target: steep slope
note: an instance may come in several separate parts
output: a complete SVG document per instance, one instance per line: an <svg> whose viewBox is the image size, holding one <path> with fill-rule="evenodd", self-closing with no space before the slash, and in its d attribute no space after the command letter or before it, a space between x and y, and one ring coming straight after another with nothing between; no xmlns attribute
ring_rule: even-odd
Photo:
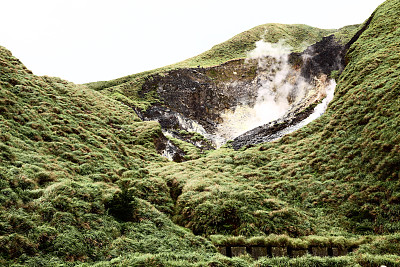
<svg viewBox="0 0 400 267"><path fill-rule="evenodd" d="M15 261L32 266L55 266L64 262L91 262L111 259L134 252L156 254L172 250L182 251L175 256L187 254L196 261L203 259L205 254L210 259L215 250L210 243L173 224L167 215L172 212L173 202L168 187L164 181L149 177L146 167L151 162L156 165L169 164L167 160L159 156L154 147L161 135L160 125L153 122L141 122L131 109L94 91L56 78L35 76L4 48L0 47L0 244L0 265L7 266ZM153 260L145 256L138 259L144 263ZM160 256L166 260L170 256Z"/></svg>
<svg viewBox="0 0 400 267"><path fill-rule="evenodd" d="M246 58L248 52L255 48L255 43L260 40L273 43L283 40L296 51L302 51L308 46L318 41L323 37L332 34L337 35L337 39L345 44L353 35L359 25L346 26L338 30L324 30L305 25L266 24L254 28L237 35L223 43L217 45L205 52L199 55L184 61L158 69L131 75L108 81L102 81L85 84L90 88L100 91L110 96L127 104L145 107L150 103L156 100L152 97L143 99L139 99L138 92L147 77L154 74L161 73L174 69L184 68L209 67L221 64L234 59L242 59Z"/></svg>
<svg viewBox="0 0 400 267"><path fill-rule="evenodd" d="M266 24L254 28L238 35L229 40L194 58L160 69L107 82L90 83L88 86L133 107L143 120L159 120L164 132L173 137L190 143L203 150L213 147L218 147L248 130L267 122L260 113L257 117L257 121L246 123L242 121L233 123L241 127L232 126L229 117L233 115L239 118L254 117L251 110L255 105L259 106L261 101L279 101L279 105L286 106L293 111L304 115L298 116L292 112L292 117L303 117L310 114L313 109L307 108L319 100L330 81L331 70L341 70L344 46L339 42L347 40L355 26L349 26L338 30L323 30L303 25ZM266 48L275 50L275 53L286 53L281 57L271 57L262 59L258 51L251 60L245 59L255 47L261 51ZM338 33L338 38L323 38L321 45L310 46L302 53L296 53L292 51L302 51L310 44L320 40L325 34ZM187 131L203 135L208 142L200 143L189 138ZM318 58L322 58L317 65L305 63ZM278 87L285 88L285 92L274 89ZM322 68L316 66L321 63L326 65ZM187 156L188 159L197 157Z"/></svg>
<svg viewBox="0 0 400 267"><path fill-rule="evenodd" d="M386 2L362 25L361 30L351 42L347 56L347 65L339 78L335 96L326 113L318 120L277 142L269 143L237 153L228 149L219 150L202 159L181 164L172 169L153 170L151 174L174 182L182 192L177 201L176 221L197 233L208 234L218 233L240 235L256 235L266 233L286 233L292 235L315 233L322 234L354 233L361 234L372 234L391 233L399 231L399 183L400 173L399 142L400 104L398 94L400 86L398 79L400 69L399 61L400 35L398 22L400 2L392 0Z"/></svg>

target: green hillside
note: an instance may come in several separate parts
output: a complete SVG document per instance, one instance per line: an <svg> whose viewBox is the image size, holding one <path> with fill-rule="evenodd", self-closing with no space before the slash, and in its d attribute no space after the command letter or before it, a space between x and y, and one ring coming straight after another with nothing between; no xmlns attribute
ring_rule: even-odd
<svg viewBox="0 0 400 267"><path fill-rule="evenodd" d="M400 266L400 79L400 0L388 0L378 8L364 24L335 30L321 30L302 25L267 24L256 27L229 40L198 56L175 65L106 82L76 85L58 78L35 76L5 48L0 48L0 265L5 266L381 266ZM299 130L277 141L238 151L224 147L194 160L181 163L170 162L159 155L155 146L163 134L157 122L142 122L130 106L145 106L144 101L155 101L156 97L144 100L137 98L137 91L147 75L175 68L216 65L231 59L244 57L267 30L266 41L276 42L284 37L292 47L299 50L333 32L344 43L352 40L346 58L347 65L338 79L334 98L323 116ZM358 243L359 249L343 257L264 258L255 260L248 256L229 258L218 253L214 245L232 242L252 243L258 241L280 243Z"/></svg>
<svg viewBox="0 0 400 267"><path fill-rule="evenodd" d="M146 253L156 254L176 250L190 258L194 252L199 256L215 251L209 242L174 224L168 216L174 205L164 180L150 177L147 168L150 162L154 165L168 164L167 160L158 155L154 147L154 141L162 133L158 123L141 122L131 109L92 90L55 78L34 76L2 46L0 52L1 77L0 106L0 137L1 143L0 164L0 265L5 266L12 261L19 261L31 266L55 266L64 262L89 262L109 260L122 255L132 255L142 261L148 260Z"/></svg>
<svg viewBox="0 0 400 267"><path fill-rule="evenodd" d="M181 62L161 68L123 77L109 81L102 81L85 84L90 88L101 92L130 106L147 107L149 102L155 102L158 100L151 97L147 99L139 99L138 92L146 77L158 73L163 73L172 69L198 67L196 66L208 67L220 64L233 59L246 58L248 52L255 48L255 43L261 39L267 42L275 43L283 39L285 44L292 47L293 51L302 51L308 46L318 41L323 37L331 34L335 34L338 40L345 43L357 32L358 25L347 26L337 30L328 30L320 29L305 25L265 24L253 28L237 35L227 41L213 47L209 50L199 55Z"/></svg>

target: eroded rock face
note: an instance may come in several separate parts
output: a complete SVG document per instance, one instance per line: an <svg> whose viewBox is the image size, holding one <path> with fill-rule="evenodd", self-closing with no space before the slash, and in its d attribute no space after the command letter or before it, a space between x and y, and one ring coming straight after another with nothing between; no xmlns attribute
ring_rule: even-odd
<svg viewBox="0 0 400 267"><path fill-rule="evenodd" d="M184 159L185 154L180 148L176 146L166 137L162 134L158 138L154 140L156 150L163 156L168 159L175 162L181 162L185 161L185 157Z"/></svg>
<svg viewBox="0 0 400 267"><path fill-rule="evenodd" d="M345 63L345 54L346 50L345 46L341 44L336 41L333 35L325 37L319 42L318 42L313 45L309 46L306 50L301 53L292 53L290 56L290 61L294 64L301 65L301 75L307 80L311 82L313 81L314 77L319 77L322 73L329 76L332 71L337 70L343 70Z"/></svg>
<svg viewBox="0 0 400 267"><path fill-rule="evenodd" d="M190 141L184 135L180 134L180 130L200 133L217 146L230 138L234 139L231 145L236 149L245 146L249 146L274 139L277 133L305 119L312 113L314 108L323 97L323 92L329 81L329 75L334 70L342 70L344 63L345 47L335 41L334 37L330 36L311 46L301 53L291 53L286 60L291 67L283 66L279 59L266 57L260 65L260 60L233 60L218 66L206 68L197 68L172 70L161 75L157 74L147 78L138 95L144 97L146 93L156 92L162 104L156 104L144 111L138 109L138 115L145 120L158 120L163 130L182 140ZM229 123L226 114L232 113L245 107L251 109L255 107L260 99L260 88L267 87L272 97L279 98L279 85L290 86L290 91L283 95L289 105L286 112L279 119L257 127L238 136L225 135L220 126ZM211 149L211 145L190 142L204 149ZM270 82L280 75L280 83ZM303 86L305 81L308 86Z"/></svg>
<svg viewBox="0 0 400 267"><path fill-rule="evenodd" d="M252 129L238 136L231 142L231 146L236 150L242 147L250 147L257 144L272 141L280 138L289 133L301 128L320 116L324 113L329 103L333 98L336 85L335 80L327 79L326 75L322 74L317 78L315 80L317 89L310 94L301 101L288 110L286 114L277 120L272 121L268 123Z"/></svg>
<svg viewBox="0 0 400 267"><path fill-rule="evenodd" d="M311 104L313 105L308 106L301 110L297 110L297 112L288 114L283 118L255 128L237 137L232 141L231 146L236 150L237 150L243 147L250 147L257 144L267 142L273 141L282 136L280 133L289 127L296 124L305 119L314 111L315 104Z"/></svg>
<svg viewBox="0 0 400 267"><path fill-rule="evenodd" d="M232 109L240 103L245 103L248 105L253 105L257 95L254 89L254 79L256 75L257 66L254 64L244 64L244 60L233 60L219 66L208 68L203 68L181 69L169 71L162 76L157 74L148 78L139 93L140 96L155 90L164 104L153 106L141 114L146 118L159 120L164 129L176 129L180 127L176 115L177 112L182 116L195 121L201 125L209 133L213 133L221 119L220 115L226 110Z"/></svg>
<svg viewBox="0 0 400 267"><path fill-rule="evenodd" d="M321 89L326 91L327 89L334 90L330 88L331 84L328 77L333 70L342 71L345 65L344 59L346 51L345 46L335 41L334 36L325 37L319 42L309 47L303 53L290 53L289 60L295 68L300 68L301 76L305 78L309 83L321 88L315 91L320 94ZM279 119L250 130L234 139L231 144L234 149L239 149L242 147L249 147L261 143L276 140L291 131L285 130L302 122L312 114L318 102L322 101L320 96L315 94L309 99L305 99L286 113L283 117Z"/></svg>

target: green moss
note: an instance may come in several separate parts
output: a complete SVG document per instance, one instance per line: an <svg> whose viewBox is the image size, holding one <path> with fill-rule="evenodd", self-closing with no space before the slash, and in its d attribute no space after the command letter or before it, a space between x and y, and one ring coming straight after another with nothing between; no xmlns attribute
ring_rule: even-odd
<svg viewBox="0 0 400 267"><path fill-rule="evenodd" d="M400 209L399 107L400 33L399 22L400 0L389 0L380 6L369 20L358 28L363 30L348 49L346 69L337 78L337 87L334 98L325 114L305 127L277 141L235 152L227 146L203 156L195 147L187 147L191 160L178 164L166 161L156 153L154 141L162 134L157 122L142 122L130 107L145 107L159 99L152 93L139 100L138 91L147 75L175 68L197 65L208 66L243 56L268 29L267 41L275 41L287 37L288 42L300 49L303 42L312 42L333 31L320 30L301 25L262 25L235 37L199 56L166 68L85 86L73 84L58 78L35 76L5 48L0 49L0 264L19 266L71 265L92 266L124 265L199 266L399 266L398 246L400 225L397 219ZM329 244L342 247L359 244L360 249L345 257L325 258L307 256L294 259L282 258L252 260L247 256L231 259L218 254L212 243L205 238L216 233L218 238L211 237L215 243L234 242L238 244L285 244L298 248L310 244ZM349 40L356 26L339 30L338 40Z"/></svg>
<svg viewBox="0 0 400 267"><path fill-rule="evenodd" d="M342 74L338 77L335 96L326 113L316 121L276 142L237 152L226 148L211 153L204 159L183 163L178 167L152 170L151 174L168 180L179 179L183 189L177 203L178 213L176 221L200 234L228 234L249 236L270 233L296 235L303 233L322 235L340 233L373 234L392 233L400 230L396 220L399 209L397 198L400 161L398 155L398 127L399 101L398 94L399 46L398 10L399 1L386 1L374 14L366 29L350 47L347 56L348 63ZM279 205L269 210L263 198ZM237 191L246 192L248 199L239 195ZM221 218L219 214L228 214Z"/></svg>
<svg viewBox="0 0 400 267"><path fill-rule="evenodd" d="M149 164L165 164L166 160L159 156L155 149L154 140L161 135L160 125L155 122L141 122L133 110L125 105L100 93L68 82L58 78L34 76L4 48L0 47L1 76L0 105L2 111L0 115L1 156L0 171L0 252L1 264L7 266L14 262L29 265L56 265L66 262L86 262L105 261L128 252L153 253L164 252L172 247L176 249L185 248L194 253L205 254L213 252L213 247L208 242L173 224L166 214L172 213L173 202L165 181L149 177L147 168ZM134 242L135 246L118 246L114 240L126 240Z"/></svg>
<svg viewBox="0 0 400 267"><path fill-rule="evenodd" d="M359 30L360 26L359 24L354 24L356 25L351 25L343 27L337 30L334 35L335 35L335 38L343 44L347 44L356 33Z"/></svg>

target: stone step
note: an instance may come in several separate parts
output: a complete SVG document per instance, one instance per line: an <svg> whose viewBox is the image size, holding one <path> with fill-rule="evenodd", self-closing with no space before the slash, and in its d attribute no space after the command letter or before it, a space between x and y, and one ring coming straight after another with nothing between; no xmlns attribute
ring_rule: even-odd
<svg viewBox="0 0 400 267"><path fill-rule="evenodd" d="M335 257L344 256L353 251L355 247L348 248L332 247L328 247L310 246L307 248L296 248L281 246L246 246L235 245L231 246L217 246L218 252L228 257L236 257L247 254L251 255L254 259L258 259L262 257L301 257L307 254L314 256L325 257Z"/></svg>

